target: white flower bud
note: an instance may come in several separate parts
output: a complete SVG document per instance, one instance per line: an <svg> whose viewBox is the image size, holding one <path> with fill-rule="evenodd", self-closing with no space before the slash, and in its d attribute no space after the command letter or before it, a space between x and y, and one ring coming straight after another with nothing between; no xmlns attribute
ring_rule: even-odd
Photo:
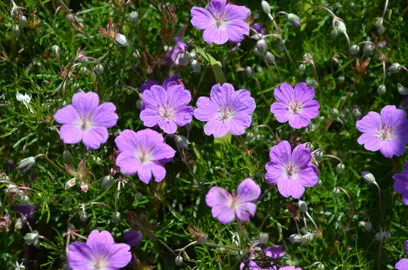
<svg viewBox="0 0 408 270"><path fill-rule="evenodd" d="M302 236L297 234L293 234L291 235L290 235L288 239L292 244L297 243L298 243L302 240Z"/></svg>
<svg viewBox="0 0 408 270"><path fill-rule="evenodd" d="M24 223L22 218L18 218L15 223L14 227L15 231L21 230L23 227Z"/></svg>
<svg viewBox="0 0 408 270"><path fill-rule="evenodd" d="M345 165L343 163L339 163L336 167L336 170L338 174L343 174L343 173L345 169Z"/></svg>
<svg viewBox="0 0 408 270"><path fill-rule="evenodd" d="M269 239L269 237L267 233L264 233L260 235L259 238L258 242L261 244L265 244Z"/></svg>
<svg viewBox="0 0 408 270"><path fill-rule="evenodd" d="M342 192L340 188L337 187L333 189L332 194L334 195L338 195L342 193L340 192Z"/></svg>
<svg viewBox="0 0 408 270"><path fill-rule="evenodd" d="M288 21L293 25L293 26L298 27L301 25L300 18L296 15L292 13L289 13L287 16Z"/></svg>
<svg viewBox="0 0 408 270"><path fill-rule="evenodd" d="M267 45L266 41L263 39L259 39L261 40L258 40L256 44L256 48L258 49L259 53L261 53L263 55L266 51L268 46Z"/></svg>
<svg viewBox="0 0 408 270"><path fill-rule="evenodd" d="M177 266L181 266L183 263L183 257L179 256L178 255L175 259L175 263Z"/></svg>
<svg viewBox="0 0 408 270"><path fill-rule="evenodd" d="M83 222L85 222L88 218L86 211L83 209L80 215L80 220Z"/></svg>
<svg viewBox="0 0 408 270"><path fill-rule="evenodd" d="M25 27L27 25L28 21L26 17L27 16L22 15L21 17L20 15L19 22L19 23L21 27Z"/></svg>
<svg viewBox="0 0 408 270"><path fill-rule="evenodd" d="M305 201L299 200L298 202L298 206L301 211L301 212L305 213L309 210L308 209L307 205Z"/></svg>
<svg viewBox="0 0 408 270"><path fill-rule="evenodd" d="M188 53L186 52L181 52L179 55L179 64L183 66L188 64L190 60L190 57Z"/></svg>
<svg viewBox="0 0 408 270"><path fill-rule="evenodd" d="M344 22L340 20L336 20L334 24L334 29L335 29L340 33L345 33L347 30Z"/></svg>
<svg viewBox="0 0 408 270"><path fill-rule="evenodd" d="M254 76L254 73L251 67L247 66L245 69L246 75L251 78Z"/></svg>
<svg viewBox="0 0 408 270"><path fill-rule="evenodd" d="M374 51L374 46L371 44L366 44L363 49L363 55L366 56L372 56Z"/></svg>
<svg viewBox="0 0 408 270"><path fill-rule="evenodd" d="M261 2L261 6L264 13L268 15L269 13L270 15L271 9L271 8L268 2L264 0Z"/></svg>
<svg viewBox="0 0 408 270"><path fill-rule="evenodd" d="M56 54L54 55L59 55L59 46L58 45L54 45L51 47L52 51Z"/></svg>
<svg viewBox="0 0 408 270"><path fill-rule="evenodd" d="M400 94L405 96L408 95L408 88L407 88L402 85L398 83L397 85L398 89L398 91Z"/></svg>
<svg viewBox="0 0 408 270"><path fill-rule="evenodd" d="M372 184L376 182L376 180L373 174L367 171L363 171L361 174L363 178L363 180L369 184Z"/></svg>
<svg viewBox="0 0 408 270"><path fill-rule="evenodd" d="M139 16L138 12L137 11L133 11L129 14L128 19L128 21L130 21L136 24L138 20Z"/></svg>
<svg viewBox="0 0 408 270"><path fill-rule="evenodd" d="M21 35L21 31L19 25L15 24L12 26L12 33L13 33L15 37L19 37Z"/></svg>
<svg viewBox="0 0 408 270"><path fill-rule="evenodd" d="M330 111L331 114L335 117L339 116L339 112L338 109L334 108L331 108Z"/></svg>
<svg viewBox="0 0 408 270"><path fill-rule="evenodd" d="M324 264L320 263L317 265L317 270L325 270L325 268Z"/></svg>
<svg viewBox="0 0 408 270"><path fill-rule="evenodd" d="M379 17L375 19L375 24L374 24L377 28L381 28L379 27L383 26L383 18L381 17Z"/></svg>
<svg viewBox="0 0 408 270"><path fill-rule="evenodd" d="M72 159L72 156L69 150L65 150L63 153L62 158L65 164L66 163L70 163Z"/></svg>
<svg viewBox="0 0 408 270"><path fill-rule="evenodd" d="M121 221L121 214L118 212L114 212L112 215L112 221L117 224Z"/></svg>
<svg viewBox="0 0 408 270"><path fill-rule="evenodd" d="M136 102L136 108L140 110L142 109L144 104L142 99L138 99Z"/></svg>
<svg viewBox="0 0 408 270"><path fill-rule="evenodd" d="M340 76L337 78L337 82L340 84L344 84L345 80L345 77L344 76Z"/></svg>
<svg viewBox="0 0 408 270"><path fill-rule="evenodd" d="M201 70L201 65L198 61L194 59L194 60L191 61L191 66L192 68L195 73L199 73Z"/></svg>
<svg viewBox="0 0 408 270"><path fill-rule="evenodd" d="M130 46L129 45L127 38L122 34L117 33L115 37L115 41L118 46L126 48Z"/></svg>
<svg viewBox="0 0 408 270"><path fill-rule="evenodd" d="M264 57L265 61L269 64L274 64L275 62L275 57L272 53L268 51L268 53L267 51Z"/></svg>
<svg viewBox="0 0 408 270"><path fill-rule="evenodd" d="M350 54L354 56L358 54L360 50L360 47L357 45L352 45L350 49Z"/></svg>
<svg viewBox="0 0 408 270"><path fill-rule="evenodd" d="M323 150L319 149L318 149L314 151L314 157L316 161L320 161L323 157Z"/></svg>
<svg viewBox="0 0 408 270"><path fill-rule="evenodd" d="M395 63L391 65L388 70L391 73L398 73L401 69L401 65L399 63Z"/></svg>
<svg viewBox="0 0 408 270"><path fill-rule="evenodd" d="M97 64L94 69L95 74L98 75L102 75L104 71L104 67L100 64Z"/></svg>
<svg viewBox="0 0 408 270"><path fill-rule="evenodd" d="M89 62L87 58L83 57L82 59L81 57L81 64L85 67L87 67Z"/></svg>
<svg viewBox="0 0 408 270"><path fill-rule="evenodd" d="M15 193L15 197L16 201L20 204L28 204L29 202L29 197L21 190L19 190L19 191Z"/></svg>
<svg viewBox="0 0 408 270"><path fill-rule="evenodd" d="M364 221L360 221L358 224L362 227L363 227L365 231L370 232L372 229L372 224L369 222Z"/></svg>
<svg viewBox="0 0 408 270"><path fill-rule="evenodd" d="M384 85L380 85L377 89L377 93L381 96L385 94L386 92L386 86Z"/></svg>
<svg viewBox="0 0 408 270"><path fill-rule="evenodd" d="M386 29L384 26L380 26L377 31L378 31L379 36L380 35L383 35L385 33Z"/></svg>
<svg viewBox="0 0 408 270"><path fill-rule="evenodd" d="M304 72L306 68L305 64L300 64L299 67L298 66L300 72L303 73Z"/></svg>
<svg viewBox="0 0 408 270"><path fill-rule="evenodd" d="M315 235L312 233L309 232L307 233L306 234L302 236L302 240L301 241L302 243L306 243L311 242L314 238Z"/></svg>
<svg viewBox="0 0 408 270"><path fill-rule="evenodd" d="M25 172L31 169L35 164L35 158L33 157L28 157L30 158L26 158L20 161L18 165L18 169L20 169L24 172Z"/></svg>
<svg viewBox="0 0 408 270"><path fill-rule="evenodd" d="M24 236L25 243L28 245L34 245L38 244L39 240L39 234L35 231L28 233Z"/></svg>
<svg viewBox="0 0 408 270"><path fill-rule="evenodd" d="M114 181L114 177L110 175L105 176L102 180L102 185L105 189L109 189L112 185Z"/></svg>
<svg viewBox="0 0 408 270"><path fill-rule="evenodd" d="M190 144L191 144L188 139L184 136L180 135L174 135L174 138L177 144L183 149L187 149Z"/></svg>

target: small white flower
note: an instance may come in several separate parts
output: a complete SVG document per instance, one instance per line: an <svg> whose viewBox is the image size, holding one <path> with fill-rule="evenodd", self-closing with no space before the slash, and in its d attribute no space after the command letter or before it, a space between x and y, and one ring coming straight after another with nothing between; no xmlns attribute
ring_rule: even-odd
<svg viewBox="0 0 408 270"><path fill-rule="evenodd" d="M17 92L16 97L16 99L24 104L27 108L28 109L32 112L32 110L29 106L29 104L31 100L31 96L30 96L25 93L24 95L19 93L20 92Z"/></svg>
<svg viewBox="0 0 408 270"><path fill-rule="evenodd" d="M21 270L26 269L23 263L19 264L20 263L16 262L16 266L15 270Z"/></svg>

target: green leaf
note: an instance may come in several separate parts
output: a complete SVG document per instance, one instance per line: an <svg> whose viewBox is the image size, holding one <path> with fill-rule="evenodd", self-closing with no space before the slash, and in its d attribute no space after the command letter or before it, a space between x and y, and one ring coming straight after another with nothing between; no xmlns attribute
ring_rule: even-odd
<svg viewBox="0 0 408 270"><path fill-rule="evenodd" d="M214 73L215 78L217 82L221 84L226 82L226 79L224 74L222 70L221 64L213 57L202 49L203 48L196 47L196 51L202 55L209 63Z"/></svg>
<svg viewBox="0 0 408 270"><path fill-rule="evenodd" d="M223 157L223 153L226 147L231 144L231 141L232 137L231 133L226 133L228 134L223 137L214 139L214 146L217 157L221 158Z"/></svg>

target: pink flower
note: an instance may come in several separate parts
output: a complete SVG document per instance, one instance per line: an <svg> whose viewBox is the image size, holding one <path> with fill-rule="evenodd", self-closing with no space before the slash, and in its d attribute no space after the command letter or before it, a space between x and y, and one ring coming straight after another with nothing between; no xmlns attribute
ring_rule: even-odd
<svg viewBox="0 0 408 270"><path fill-rule="evenodd" d="M256 209L256 204L252 202L259 198L261 191L260 187L251 179L247 178L239 184L236 194L232 195L226 190L220 187L212 187L206 195L206 204L212 208L212 213L213 217L218 219L222 224L226 224L232 222L236 216L239 221L249 221L250 218L255 215Z"/></svg>

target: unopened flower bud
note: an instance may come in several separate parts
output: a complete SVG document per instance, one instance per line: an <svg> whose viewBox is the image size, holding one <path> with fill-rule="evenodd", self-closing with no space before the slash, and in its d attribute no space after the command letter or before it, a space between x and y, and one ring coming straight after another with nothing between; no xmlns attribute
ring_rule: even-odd
<svg viewBox="0 0 408 270"><path fill-rule="evenodd" d="M301 211L301 212L305 213L309 210L308 209L307 205L305 201L299 200L298 202L298 206Z"/></svg>
<svg viewBox="0 0 408 270"><path fill-rule="evenodd" d="M83 222L85 222L88 218L87 214L85 210L83 210L80 215L80 220Z"/></svg>
<svg viewBox="0 0 408 270"><path fill-rule="evenodd" d="M379 35L383 35L385 33L386 29L384 26L382 26L378 27L378 31L377 29Z"/></svg>
<svg viewBox="0 0 408 270"><path fill-rule="evenodd" d="M398 73L401 69L401 65L399 63L395 63L391 65L388 70L391 73Z"/></svg>
<svg viewBox="0 0 408 270"><path fill-rule="evenodd" d="M402 85L398 83L397 85L398 89L398 92L402 95L406 95L404 96L408 95L408 88L407 88Z"/></svg>
<svg viewBox="0 0 408 270"><path fill-rule="evenodd" d="M268 53L267 51L264 57L265 61L269 64L274 64L275 62L275 57L272 53L268 51Z"/></svg>
<svg viewBox="0 0 408 270"><path fill-rule="evenodd" d="M315 235L312 233L309 232L307 233L306 234L302 236L302 240L301 241L302 243L306 243L311 242L314 238Z"/></svg>
<svg viewBox="0 0 408 270"><path fill-rule="evenodd" d="M354 56L358 54L360 50L360 47L357 45L352 45L350 49L350 54Z"/></svg>
<svg viewBox="0 0 408 270"><path fill-rule="evenodd" d="M342 193L340 192L342 192L340 188L337 187L333 189L332 194L334 195L338 195Z"/></svg>
<svg viewBox="0 0 408 270"><path fill-rule="evenodd" d="M303 55L303 59L306 60L312 60L313 58L312 54L310 53L306 53Z"/></svg>
<svg viewBox="0 0 408 270"><path fill-rule="evenodd" d="M298 243L302 240L302 236L297 234L293 234L291 235L290 235L288 239L292 244L297 243Z"/></svg>
<svg viewBox="0 0 408 270"><path fill-rule="evenodd" d="M254 73L251 67L247 66L245 69L246 75L251 78L254 76Z"/></svg>
<svg viewBox="0 0 408 270"><path fill-rule="evenodd" d="M195 73L199 73L201 70L201 65L198 61L194 59L194 60L191 61L191 66L192 68Z"/></svg>
<svg viewBox="0 0 408 270"><path fill-rule="evenodd" d="M114 181L114 177L110 175L105 176L102 180L102 185L105 189L109 189L112 185Z"/></svg>
<svg viewBox="0 0 408 270"><path fill-rule="evenodd" d="M268 15L269 13L270 15L271 9L271 8L268 2L264 0L261 2L261 6L264 13Z"/></svg>
<svg viewBox="0 0 408 270"><path fill-rule="evenodd" d="M23 204L24 205L29 203L29 198L23 191L19 190L19 191L15 193L15 199L19 204Z"/></svg>
<svg viewBox="0 0 408 270"><path fill-rule="evenodd" d="M112 221L117 224L121 221L121 214L118 212L114 212L112 215Z"/></svg>
<svg viewBox="0 0 408 270"><path fill-rule="evenodd" d="M289 13L287 16L288 21L293 25L293 26L298 27L301 25L300 18L296 15L292 13Z"/></svg>
<svg viewBox="0 0 408 270"><path fill-rule="evenodd" d="M300 72L303 73L304 72L306 68L305 64L300 64L299 67L298 66Z"/></svg>
<svg viewBox="0 0 408 270"><path fill-rule="evenodd" d="M142 99L138 99L136 102L136 108L140 110L142 109L144 104Z"/></svg>
<svg viewBox="0 0 408 270"><path fill-rule="evenodd" d="M316 161L320 161L323 157L323 150L319 149L318 149L314 152L314 157Z"/></svg>
<svg viewBox="0 0 408 270"><path fill-rule="evenodd" d="M190 57L188 53L186 52L181 52L179 55L179 64L183 66L188 64L190 59Z"/></svg>
<svg viewBox="0 0 408 270"><path fill-rule="evenodd" d="M139 16L138 12L137 11L133 11L129 14L128 19L128 21L130 21L136 24L138 20Z"/></svg>
<svg viewBox="0 0 408 270"><path fill-rule="evenodd" d="M179 146L183 149L187 149L190 144L191 144L188 139L184 136L180 135L174 135L174 138L176 142L178 145Z"/></svg>
<svg viewBox="0 0 408 270"><path fill-rule="evenodd" d="M130 46L129 45L127 38L122 34L117 33L115 37L115 41L118 46L126 48Z"/></svg>
<svg viewBox="0 0 408 270"><path fill-rule="evenodd" d="M360 109L358 108L354 108L352 112L354 117L357 119L360 119L362 115L362 113Z"/></svg>
<svg viewBox="0 0 408 270"><path fill-rule="evenodd" d="M333 37L337 37L339 35L339 31L337 29L333 28L331 32L331 34Z"/></svg>
<svg viewBox="0 0 408 270"><path fill-rule="evenodd" d="M81 64L85 67L87 67L89 62L88 63L88 59L84 57L82 58L81 59Z"/></svg>
<svg viewBox="0 0 408 270"><path fill-rule="evenodd" d="M366 56L372 56L374 51L374 46L371 44L366 44L363 49L363 55Z"/></svg>
<svg viewBox="0 0 408 270"><path fill-rule="evenodd" d="M181 256L177 256L175 259L175 263L177 266L181 266L183 263L183 257Z"/></svg>
<svg viewBox="0 0 408 270"><path fill-rule="evenodd" d="M386 86L384 85L380 85L377 89L377 93L381 96L385 94L386 92Z"/></svg>
<svg viewBox="0 0 408 270"><path fill-rule="evenodd" d="M331 108L330 111L331 114L335 117L339 116L339 112L338 109L334 108Z"/></svg>
<svg viewBox="0 0 408 270"><path fill-rule="evenodd" d="M57 45L53 45L51 48L55 55L59 55L59 46Z"/></svg>
<svg viewBox="0 0 408 270"><path fill-rule="evenodd" d="M257 41L256 46L256 47L258 50L262 55L266 52L267 48L267 44L265 40L263 39L261 39Z"/></svg>
<svg viewBox="0 0 408 270"><path fill-rule="evenodd" d="M33 232L27 233L24 237L25 243L28 245L34 245L38 244L39 239L39 235L38 232L34 231Z"/></svg>
<svg viewBox="0 0 408 270"><path fill-rule="evenodd" d="M104 67L100 64L97 64L94 69L95 74L98 75L102 75L104 71Z"/></svg>
<svg viewBox="0 0 408 270"><path fill-rule="evenodd" d="M338 84L342 85L342 83L343 85L345 81L345 77L343 76L339 76L337 79Z"/></svg>
<svg viewBox="0 0 408 270"><path fill-rule="evenodd" d="M365 231L370 232L372 229L372 224L369 222L364 221L360 221L358 224L362 227L363 227Z"/></svg>
<svg viewBox="0 0 408 270"><path fill-rule="evenodd" d="M258 242L261 244L265 244L269 239L269 237L267 233L264 233L260 235L259 238Z"/></svg>
<svg viewBox="0 0 408 270"><path fill-rule="evenodd" d="M361 174L363 178L363 180L369 184L372 184L376 182L376 180L373 174L367 171L363 171Z"/></svg>
<svg viewBox="0 0 408 270"><path fill-rule="evenodd" d="M22 218L21 217L17 219L14 225L14 229L17 231L22 229L24 224L24 222Z"/></svg>
<svg viewBox="0 0 408 270"><path fill-rule="evenodd" d="M21 35L21 31L19 26L18 24L14 24L12 27L12 33L13 33L15 37L19 37Z"/></svg>
<svg viewBox="0 0 408 270"><path fill-rule="evenodd" d="M336 167L336 170L338 174L343 174L343 173L345 169L345 165L343 163L339 163Z"/></svg>
<svg viewBox="0 0 408 270"><path fill-rule="evenodd" d="M325 268L324 264L320 263L317 265L317 270L325 270Z"/></svg>
<svg viewBox="0 0 408 270"><path fill-rule="evenodd" d="M70 163L72 160L72 156L69 150L65 150L62 155L63 162L66 163Z"/></svg>
<svg viewBox="0 0 408 270"><path fill-rule="evenodd" d="M25 172L31 169L35 164L35 158L33 157L28 157L30 158L26 158L20 161L18 165L18 169L23 170L21 171Z"/></svg>
<svg viewBox="0 0 408 270"><path fill-rule="evenodd" d="M22 15L21 17L20 15L19 22L19 23L21 27L25 27L27 25L28 21L26 17L27 16Z"/></svg>
<svg viewBox="0 0 408 270"><path fill-rule="evenodd" d="M340 33L345 33L347 30L345 24L342 20L336 20L334 24L334 29L335 29Z"/></svg>
<svg viewBox="0 0 408 270"><path fill-rule="evenodd" d="M88 73L88 69L86 67L82 66L83 67L80 67L79 73L82 74L87 74Z"/></svg>
<svg viewBox="0 0 408 270"><path fill-rule="evenodd" d="M379 27L383 26L383 18L381 17L379 17L375 19L375 24L374 24L377 28L381 28Z"/></svg>

